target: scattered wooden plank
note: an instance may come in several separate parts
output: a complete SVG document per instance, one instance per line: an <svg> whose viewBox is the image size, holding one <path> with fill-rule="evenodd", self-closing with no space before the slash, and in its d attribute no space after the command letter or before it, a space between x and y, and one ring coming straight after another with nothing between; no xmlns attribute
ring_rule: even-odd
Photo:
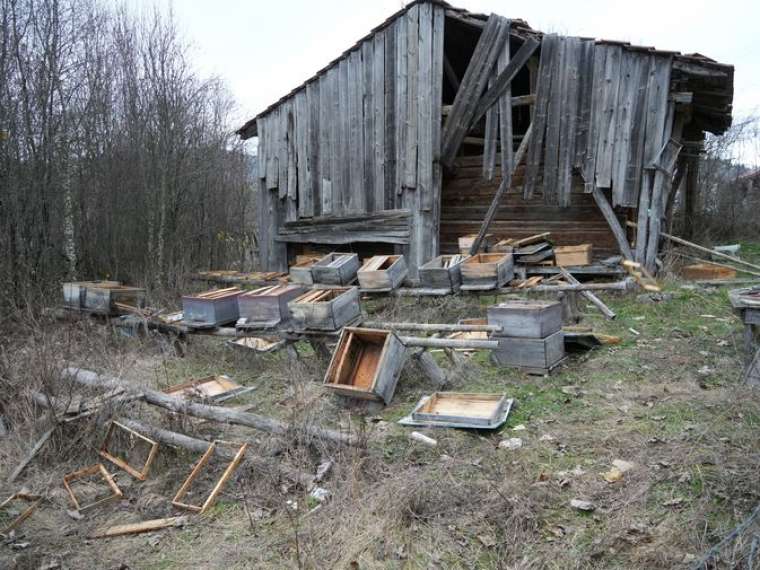
<svg viewBox="0 0 760 570"><path fill-rule="evenodd" d="M16 528L32 515L42 502L42 498L36 495L30 494L25 490L15 493L9 497L0 504L0 512L15 501L24 501L30 504L22 512L0 530L0 534L5 535Z"/></svg>
<svg viewBox="0 0 760 570"><path fill-rule="evenodd" d="M144 521L137 523L125 524L112 526L97 532L90 538L105 538L150 532L167 528L181 527L185 525L189 520L187 516L178 516L176 517L162 518Z"/></svg>
<svg viewBox="0 0 760 570"><path fill-rule="evenodd" d="M48 430L40 437L32 448L10 475L7 482L11 483L14 482L39 452L51 437L57 427L58 426L54 426Z"/></svg>

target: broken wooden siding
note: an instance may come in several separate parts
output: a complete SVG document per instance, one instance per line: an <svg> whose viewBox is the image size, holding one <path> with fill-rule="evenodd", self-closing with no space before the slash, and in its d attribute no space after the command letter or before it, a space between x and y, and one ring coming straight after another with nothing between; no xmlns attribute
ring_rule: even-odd
<svg viewBox="0 0 760 570"><path fill-rule="evenodd" d="M262 266L284 270L286 251L281 243L291 241L326 243L318 227L330 227L329 243L350 243L359 240L398 243L415 268L438 253L436 207L440 189L440 169L434 165L440 151L433 144L440 139L444 7L425 2L410 7L405 14L360 43L326 71L257 120L261 205L259 235ZM387 210L406 211L410 232L394 226L391 232L356 227L355 219ZM395 223L401 218L391 215Z"/></svg>
<svg viewBox="0 0 760 570"><path fill-rule="evenodd" d="M528 153L524 196L529 198L536 189L538 175L543 176L543 195L547 204L569 207L573 185L573 173L581 169L589 193L592 185L605 189L612 189L613 206L637 207L642 170L652 164L654 157L651 148L661 149L666 128L665 122L669 91L669 78L672 56L632 49L618 44L596 43L592 40L550 34L543 38L533 119L534 130Z"/></svg>
<svg viewBox="0 0 760 570"><path fill-rule="evenodd" d="M501 237L521 238L547 231L552 232L552 241L559 245L570 245L582 243L593 243L595 253L603 255L618 254L618 247L613 234L591 195L583 193L583 180L577 175L573 177L571 205L565 209L546 204L542 193L542 178L538 178L537 190L531 198L525 200L522 195L525 167L518 167L514 176L511 190L504 195L488 231ZM493 180L483 180L482 175L482 156L459 158L460 167L455 174L446 177L443 183L440 237L441 253L458 253L457 237L477 233L495 192L501 181L500 169L495 169ZM497 154L497 163L501 157Z"/></svg>

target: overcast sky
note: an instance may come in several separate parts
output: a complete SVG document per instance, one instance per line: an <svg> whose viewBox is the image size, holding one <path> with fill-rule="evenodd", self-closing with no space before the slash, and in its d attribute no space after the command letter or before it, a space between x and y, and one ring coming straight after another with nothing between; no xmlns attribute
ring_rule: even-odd
<svg viewBox="0 0 760 570"><path fill-rule="evenodd" d="M398 0L169 0L126 0L136 7L145 8L157 4L165 8L172 5L181 29L193 46L193 60L202 74L216 74L224 79L239 105L237 115L241 122L254 115L312 75L405 3ZM686 53L699 52L721 62L735 65L734 118L760 112L760 0L727 0L720 2L701 0L637 0L625 2L610 0L535 0L523 3L512 3L505 0L451 0L451 5L482 13L496 12L504 16L526 20L532 27L543 31L618 40Z"/></svg>

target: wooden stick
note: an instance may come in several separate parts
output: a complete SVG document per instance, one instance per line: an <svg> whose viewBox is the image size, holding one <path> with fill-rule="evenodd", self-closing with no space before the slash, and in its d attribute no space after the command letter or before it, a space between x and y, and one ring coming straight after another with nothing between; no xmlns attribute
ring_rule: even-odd
<svg viewBox="0 0 760 570"><path fill-rule="evenodd" d="M414 346L428 348L452 348L477 349L497 349L499 344L498 341L469 339L448 339L417 337L398 337L406 346Z"/></svg>
<svg viewBox="0 0 760 570"><path fill-rule="evenodd" d="M242 412L219 407L190 402L147 388L124 384L120 379L77 368L69 367L62 371L63 376L83 385L99 388L115 388L122 387L128 391L141 391L147 404L164 408L174 412L181 413L213 421L241 425L283 436L295 427L280 420L247 412ZM304 426L295 430L302 429L306 434L328 442L339 444L356 445L357 441L356 437L344 433L329 429L311 426Z"/></svg>
<svg viewBox="0 0 760 570"><path fill-rule="evenodd" d="M173 517L149 520L135 523L111 526L91 536L91 538L102 538L149 532L172 527L180 527L185 525L189 520L187 516Z"/></svg>
<svg viewBox="0 0 760 570"><path fill-rule="evenodd" d="M421 331L426 332L500 332L502 327L495 325L449 324L427 323L392 322L370 321L362 322L362 327L389 330Z"/></svg>
<svg viewBox="0 0 760 570"><path fill-rule="evenodd" d="M595 295L589 291L582 291L581 295L597 307L608 319L612 320L616 318L616 314L603 302ZM572 284L579 284L578 280L568 271L563 267L560 266L560 270L565 279Z"/></svg>
<svg viewBox="0 0 760 570"><path fill-rule="evenodd" d="M676 236L661 231L661 236L677 244L692 248L698 251L729 260L735 263L740 264L755 270L760 271L760 266L747 262L737 257L710 249ZM632 222L628 222L629 226Z"/></svg>
<svg viewBox="0 0 760 570"><path fill-rule="evenodd" d="M496 214L503 195L508 191L511 186L512 179L519 165L525 156L532 132L532 123L528 128L523 139L515 155L511 175L503 178L492 200L486 215L476 238L473 242L470 249L470 255L475 255L478 251L487 232Z"/></svg>
<svg viewBox="0 0 760 570"><path fill-rule="evenodd" d="M51 437L57 426L54 426L44 433L35 444L28 454L24 458L9 476L8 481L10 483L14 482L41 449Z"/></svg>
<svg viewBox="0 0 760 570"><path fill-rule="evenodd" d="M735 271L755 276L760 277L760 273L722 263L717 262L701 258L683 253L679 252L674 252L679 256L703 263L713 265L719 267L735 270Z"/></svg>
<svg viewBox="0 0 760 570"><path fill-rule="evenodd" d="M592 195L598 207L608 224L618 244L620 251L624 258L632 260L634 257L626 236L625 232L609 202L599 188L594 184L592 187Z"/></svg>

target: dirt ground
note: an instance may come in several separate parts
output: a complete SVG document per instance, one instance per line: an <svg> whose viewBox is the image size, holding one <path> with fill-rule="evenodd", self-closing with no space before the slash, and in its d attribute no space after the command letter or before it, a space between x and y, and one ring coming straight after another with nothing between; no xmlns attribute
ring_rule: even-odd
<svg viewBox="0 0 760 570"><path fill-rule="evenodd" d="M731 311L725 288L705 289L671 281L657 302L647 294L601 295L619 316L611 322L583 303L584 323L598 332L622 337L622 344L575 353L550 377L537 377L493 365L482 351L453 366L442 353L433 353L450 378L450 391L504 392L516 402L505 426L494 432L445 429L416 429L438 441L432 448L409 439L412 429L396 424L432 386L411 361L405 366L393 402L386 407L358 405L327 393L320 384L328 363L301 343L297 362L282 351L268 355L241 353L214 337L191 337L181 358L164 337L128 338L93 320L36 323L28 333L5 334L2 347L3 414L13 430L0 440L0 491L4 497L24 486L45 497L41 506L13 537L0 543L0 568L369 568L687 568L736 526L760 502L759 467L760 396L740 383L743 362L741 324ZM224 404L291 421L296 425L323 425L357 433L364 445L354 448L329 446L294 432L284 437L159 412L144 404L132 403L62 427L14 485L5 481L31 443L49 427L43 408L28 403L27 391L45 387L60 395L75 389L57 380L56 371L63 361L123 377L129 381L158 388L210 374L226 374L255 391ZM181 514L169 502L198 455L162 445L148 480L140 482L106 462L124 496L73 519L62 475L100 461L97 451L111 415L131 418L201 438L253 442L248 453L257 460L242 465L208 514L190 516L187 526L142 535L107 539L90 539L95 531L109 525ZM458 318L483 316L493 297L386 300L364 304L365 312L390 320L455 323ZM286 476L294 468L312 474L327 460L333 466L318 485L330 494L322 503ZM716 568L740 567L756 528L727 548ZM200 502L225 464L218 459L190 496ZM593 511L581 511L569 504L575 499L591 502ZM523 446L509 450L498 443L520 437ZM612 468L616 459L629 463L622 474ZM146 452L133 450L136 462Z"/></svg>

